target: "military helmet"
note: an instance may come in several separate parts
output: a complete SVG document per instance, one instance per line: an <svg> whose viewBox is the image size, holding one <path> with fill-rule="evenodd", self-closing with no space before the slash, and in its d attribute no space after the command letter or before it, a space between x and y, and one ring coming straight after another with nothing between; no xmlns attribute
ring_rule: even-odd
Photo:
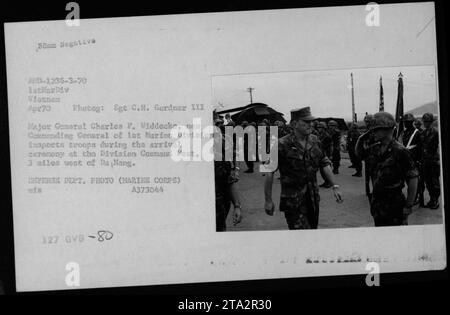
<svg viewBox="0 0 450 315"><path fill-rule="evenodd" d="M407 121L411 121L412 123L415 119L413 115L409 113L408 113L404 115L402 119L402 121L406 122Z"/></svg>
<svg viewBox="0 0 450 315"><path fill-rule="evenodd" d="M434 115L431 113L425 113L422 117L422 121L427 122L433 122L434 120Z"/></svg>
<svg viewBox="0 0 450 315"><path fill-rule="evenodd" d="M338 127L338 123L336 121L332 120L331 119L328 123L328 126L333 127Z"/></svg>
<svg viewBox="0 0 450 315"><path fill-rule="evenodd" d="M380 129L380 128L389 129L395 127L396 123L394 118L390 113L384 112L379 112L373 115L373 121L371 124L371 130Z"/></svg>
<svg viewBox="0 0 450 315"><path fill-rule="evenodd" d="M422 121L419 119L415 119L414 124L417 128L418 125L418 127L422 126Z"/></svg>
<svg viewBox="0 0 450 315"><path fill-rule="evenodd" d="M369 114L364 117L364 122L367 123L371 123L369 122L373 121L373 115Z"/></svg>

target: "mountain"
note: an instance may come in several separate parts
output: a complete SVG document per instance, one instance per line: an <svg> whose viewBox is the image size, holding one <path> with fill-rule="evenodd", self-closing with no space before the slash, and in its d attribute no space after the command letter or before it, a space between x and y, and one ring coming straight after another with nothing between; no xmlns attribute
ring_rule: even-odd
<svg viewBox="0 0 450 315"><path fill-rule="evenodd" d="M437 101L433 101L435 102L430 102L423 105L417 107L413 109L406 112L405 111L405 115L407 113L413 114L415 116L421 116L425 113L429 112L436 116L438 115L438 108Z"/></svg>

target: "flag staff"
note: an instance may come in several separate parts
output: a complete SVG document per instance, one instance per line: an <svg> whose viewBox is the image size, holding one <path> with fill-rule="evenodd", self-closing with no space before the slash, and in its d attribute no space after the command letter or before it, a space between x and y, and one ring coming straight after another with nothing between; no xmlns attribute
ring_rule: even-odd
<svg viewBox="0 0 450 315"><path fill-rule="evenodd" d="M396 131L396 139L399 140L399 136L400 137L403 130L403 121L402 123L404 113L403 92L404 92L403 81L403 76L401 72L400 72L398 76L398 88L397 99L396 110L395 119L398 125L398 127Z"/></svg>
<svg viewBox="0 0 450 315"><path fill-rule="evenodd" d="M379 112L383 112L384 110L384 94L382 82L382 76L380 76L380 97L379 108Z"/></svg>
<svg viewBox="0 0 450 315"><path fill-rule="evenodd" d="M351 73L351 88L352 104L352 122L357 122L355 111L354 93L354 88L353 77L353 73Z"/></svg>

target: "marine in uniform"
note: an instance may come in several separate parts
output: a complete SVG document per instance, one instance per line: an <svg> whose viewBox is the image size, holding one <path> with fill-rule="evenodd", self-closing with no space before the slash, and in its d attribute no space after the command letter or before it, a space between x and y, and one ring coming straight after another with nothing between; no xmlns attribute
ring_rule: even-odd
<svg viewBox="0 0 450 315"><path fill-rule="evenodd" d="M311 124L311 134L316 136L319 137L319 132L318 127L319 123L317 121L313 121Z"/></svg>
<svg viewBox="0 0 450 315"><path fill-rule="evenodd" d="M419 204L422 208L424 205L423 193L424 187L423 179L422 154L422 139L421 132L415 128L414 123L415 120L412 114L409 113L404 115L402 120L405 128L400 132L399 140L409 151L413 160L414 161L419 172L419 179L417 192L414 204Z"/></svg>
<svg viewBox="0 0 450 315"><path fill-rule="evenodd" d="M331 159L332 153L332 148L333 148L331 135L329 133L327 129L327 124L324 122L319 122L317 126L318 132L318 136L321 143L321 146L322 150L327 157Z"/></svg>
<svg viewBox="0 0 450 315"><path fill-rule="evenodd" d="M333 146L331 137L327 130L327 124L324 122L318 122L317 127L318 134L319 140L321 143L321 148L323 153L330 159L331 159ZM323 183L319 185L319 187L328 188L332 187L332 184L327 181L322 169L320 169L320 174L324 181Z"/></svg>
<svg viewBox="0 0 450 315"><path fill-rule="evenodd" d="M341 157L340 152L341 135L341 131L339 130L337 122L331 119L328 123L329 130L332 140L332 155L331 157L333 169L333 173L335 174L339 174L339 169Z"/></svg>
<svg viewBox="0 0 450 315"><path fill-rule="evenodd" d="M361 134L356 123L351 123L350 126L347 136L347 147L350 159L352 164L350 167L354 167L356 169L356 173L351 176L360 177L362 176L362 161L357 157L355 153L355 149L356 143Z"/></svg>
<svg viewBox="0 0 450 315"><path fill-rule="evenodd" d="M411 214L417 189L418 177L418 171L412 158L409 151L401 144L393 139L394 128L396 124L392 115L386 112L379 112L374 115L371 129L359 138L356 148L356 153L363 158L369 154L373 160L370 170L370 174L373 181L373 190L370 205L370 209L374 220L375 226L384 226L407 225L407 217ZM376 143L377 144L368 150L363 147L364 140L372 133ZM408 187L406 199L402 191L406 182Z"/></svg>
<svg viewBox="0 0 450 315"><path fill-rule="evenodd" d="M370 186L372 182L371 175L371 166L373 161L374 154L369 154L371 149L375 149L376 143L372 133L368 132L367 136L361 141L359 148L364 150L366 152L363 157L362 152L357 152L358 148L355 144L355 155L360 158L360 160L364 161L365 181L365 189L366 195L370 202L372 194ZM373 115L368 114L364 117L364 121L366 128L366 132L370 130L373 122Z"/></svg>
<svg viewBox="0 0 450 315"><path fill-rule="evenodd" d="M440 184L440 167L439 144L439 135L437 129L433 127L434 117L432 113L425 113L422 118L423 124L425 129L422 133L422 156L423 174L424 182L430 196L430 200L425 206L433 210L439 208Z"/></svg>
<svg viewBox="0 0 450 315"><path fill-rule="evenodd" d="M339 190L339 186L335 184L332 172L330 166L330 161L323 152L321 148L320 142L317 137L311 134L311 122L315 119L311 114L309 106L301 109L291 111L291 124L294 132L278 140L278 167L281 176L280 180L281 182L280 211L284 212L289 229L317 229L319 217L319 201L320 199L316 176L319 169L322 168L327 179L333 186L333 192L337 202L342 202L342 197ZM272 195L273 173L269 173L266 177L264 190L265 194L265 210L268 215L273 215L274 209L274 204L272 200Z"/></svg>
<svg viewBox="0 0 450 315"><path fill-rule="evenodd" d="M235 161L229 161L225 160L224 150L233 150L233 142L231 139L227 139L223 131L223 125L219 128L221 129L215 128L215 132L214 143L217 144L217 141L222 141L221 152L219 152L220 146L214 146L214 157L215 193L216 215L216 232L226 231L226 221L231 205L234 205L233 216L233 224L235 225L241 222L242 218L242 214L240 200L236 185L239 179L239 169L236 165Z"/></svg>

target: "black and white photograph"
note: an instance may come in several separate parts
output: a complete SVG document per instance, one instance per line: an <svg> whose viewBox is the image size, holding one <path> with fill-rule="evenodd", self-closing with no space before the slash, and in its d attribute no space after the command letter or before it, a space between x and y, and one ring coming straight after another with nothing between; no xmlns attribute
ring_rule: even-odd
<svg viewBox="0 0 450 315"><path fill-rule="evenodd" d="M442 224L440 151L436 72L435 66L399 67L255 74L220 76L212 77L214 101L217 105L214 122L228 138L234 137L236 152L240 139L243 144L244 160L215 161L217 231L244 231L290 229L312 229L433 224ZM248 136L249 132L257 133L260 127L278 127L277 141L272 150L278 145L278 166L275 172L260 171L256 155L248 154L249 139L262 140L257 136ZM257 150L257 141L253 141L253 152Z"/></svg>
<svg viewBox="0 0 450 315"><path fill-rule="evenodd" d="M0 223L0 295L174 294L164 310L203 312L230 310L275 310L284 304L297 310L305 292L325 288L371 288L425 281L433 284L447 274L447 221L445 210L448 197L448 59L444 36L445 15L442 2L327 3L320 1L293 3L214 3L199 8L190 3L178 10L176 4L124 3L117 6L75 1L53 5L41 2L15 10L11 4L1 4L0 87L2 152L0 156L4 183ZM278 303L271 294L289 292L286 303ZM356 298L350 293L343 302L351 309ZM368 292L364 301L381 305ZM215 300L200 295L216 294Z"/></svg>

